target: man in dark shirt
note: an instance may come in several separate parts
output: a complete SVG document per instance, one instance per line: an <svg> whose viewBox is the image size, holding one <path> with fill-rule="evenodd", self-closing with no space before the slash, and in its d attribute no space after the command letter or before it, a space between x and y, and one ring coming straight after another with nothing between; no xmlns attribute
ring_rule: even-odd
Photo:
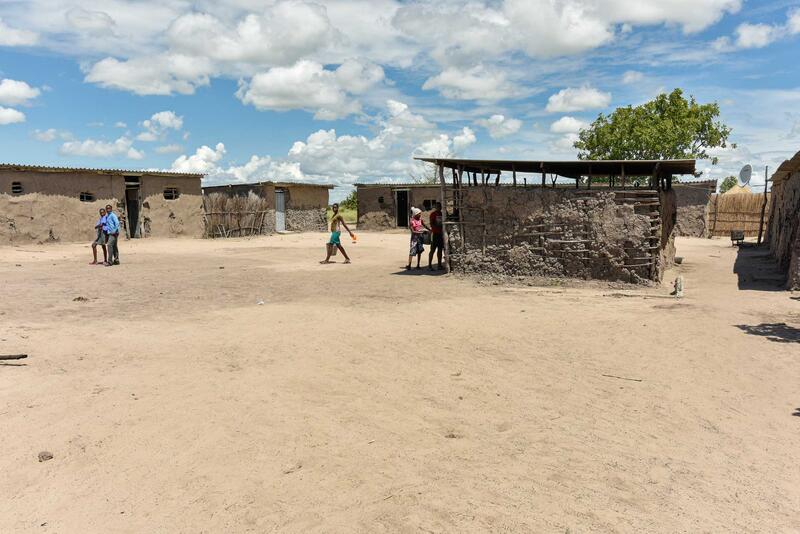
<svg viewBox="0 0 800 534"><path fill-rule="evenodd" d="M441 202L436 202L434 211L430 213L431 245L429 253L429 264L428 269L433 271L432 263L434 251L437 253L438 269L442 271L442 254L444 243L443 235L442 212L442 206Z"/></svg>

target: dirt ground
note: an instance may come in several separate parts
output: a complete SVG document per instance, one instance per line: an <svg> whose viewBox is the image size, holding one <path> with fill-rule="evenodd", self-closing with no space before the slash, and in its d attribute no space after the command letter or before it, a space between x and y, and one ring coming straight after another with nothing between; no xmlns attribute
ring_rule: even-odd
<svg viewBox="0 0 800 534"><path fill-rule="evenodd" d="M678 239L687 296L681 301L668 297L670 287L649 288L485 286L469 280L401 271L408 240L404 234L360 234L351 265L320 265L324 235L306 234L235 240L148 239L121 243L121 267L91 267L86 244L0 247L0 354L28 353L29 359L0 366L0 532L85 533L126 532L782 532L800 532L800 299L789 292L741 288L733 269L737 255L727 240ZM54 457L40 463L42 450Z"/></svg>

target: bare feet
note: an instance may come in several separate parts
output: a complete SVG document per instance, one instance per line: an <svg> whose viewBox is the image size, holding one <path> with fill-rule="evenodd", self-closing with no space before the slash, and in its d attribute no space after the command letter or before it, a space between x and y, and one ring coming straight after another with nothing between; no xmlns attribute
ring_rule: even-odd
<svg viewBox="0 0 800 534"><path fill-rule="evenodd" d="M323 260L318 263L322 264L327 264L336 263L329 260Z"/></svg>
<svg viewBox="0 0 800 534"><path fill-rule="evenodd" d="M97 265L98 263L97 261L93 261L92 263L91 261L89 265Z"/></svg>

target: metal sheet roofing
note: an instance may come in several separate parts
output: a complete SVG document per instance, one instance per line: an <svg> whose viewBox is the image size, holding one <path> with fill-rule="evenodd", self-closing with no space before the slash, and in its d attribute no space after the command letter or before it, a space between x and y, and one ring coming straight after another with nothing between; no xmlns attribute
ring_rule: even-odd
<svg viewBox="0 0 800 534"><path fill-rule="evenodd" d="M44 166L8 163L0 163L0 170L9 170L18 171L60 173L80 172L109 174L140 175L168 176L181 177L202 178L206 174L200 173L187 173L170 171L154 170L112 169L71 167Z"/></svg>
<svg viewBox="0 0 800 534"><path fill-rule="evenodd" d="M695 160L691 159L683 160L586 160L564 161L526 161L504 160L478 160L447 158L415 158L415 159L443 166L447 168L464 170L468 172L499 172L544 173L556 174L563 177L578 179L583 176L650 176L656 173L663 174L682 175L695 173Z"/></svg>

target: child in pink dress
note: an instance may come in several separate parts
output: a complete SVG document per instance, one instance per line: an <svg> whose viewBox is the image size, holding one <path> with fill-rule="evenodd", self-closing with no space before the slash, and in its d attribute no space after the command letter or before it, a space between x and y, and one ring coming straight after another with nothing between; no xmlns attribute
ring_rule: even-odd
<svg viewBox="0 0 800 534"><path fill-rule="evenodd" d="M421 210L412 206L411 211L412 216L409 222L411 233L410 248L408 262L406 266L406 270L410 270L413 257L415 254L417 257L417 264L416 268L420 269L420 262L422 254L424 251L424 235L426 231L430 230L426 224L422 221L421 214Z"/></svg>

